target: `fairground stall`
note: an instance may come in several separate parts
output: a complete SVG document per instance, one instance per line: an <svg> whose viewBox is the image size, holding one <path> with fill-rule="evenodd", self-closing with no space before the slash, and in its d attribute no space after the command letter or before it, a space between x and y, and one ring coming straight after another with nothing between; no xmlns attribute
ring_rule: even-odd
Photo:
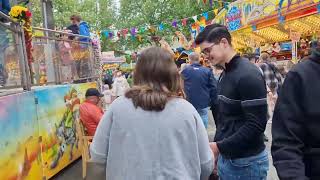
<svg viewBox="0 0 320 180"><path fill-rule="evenodd" d="M88 88L98 87L100 75L98 70L100 66L99 58L96 58L94 50L98 48L91 38L47 29L30 27L30 17L25 16L21 19L13 20L0 12L0 43L1 47L0 52L1 57L0 62L0 147L1 154L0 159L0 179L7 180L28 180L49 179L81 156L81 149L75 127L75 121L79 115L79 106L84 100L84 94ZM18 7L12 7L19 12L30 13L26 8Z"/></svg>
<svg viewBox="0 0 320 180"><path fill-rule="evenodd" d="M220 12L213 22L226 25L232 33L234 46L240 52L244 54L267 52L272 55L273 58L279 60L291 60L295 63L300 59L308 55L310 52L311 41L319 37L320 27L320 8L319 1L315 0L306 0L302 1L298 0L293 0L289 1L283 0L268 0L264 1L256 0L247 0L245 1L237 1L228 5L225 9Z"/></svg>

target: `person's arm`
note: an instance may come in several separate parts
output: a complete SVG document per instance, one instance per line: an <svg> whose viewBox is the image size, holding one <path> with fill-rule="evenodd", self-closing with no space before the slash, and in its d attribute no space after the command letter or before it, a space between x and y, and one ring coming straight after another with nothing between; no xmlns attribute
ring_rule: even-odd
<svg viewBox="0 0 320 180"><path fill-rule="evenodd" d="M103 111L98 107L97 107L93 110L95 111L91 110L93 111L88 111L90 112L90 116L95 123L98 124L99 124L99 123L102 119L103 115Z"/></svg>
<svg viewBox="0 0 320 180"><path fill-rule="evenodd" d="M98 126L94 136L92 144L90 146L90 150L91 160L94 162L102 163L106 163L106 162L108 155L109 144L110 134L113 122L112 116L112 110L111 107L103 117L101 121Z"/></svg>
<svg viewBox="0 0 320 180"><path fill-rule="evenodd" d="M303 150L305 147L304 143L306 134L305 133L306 128L304 125L305 121L303 117L303 112L301 106L302 103L300 97L301 99L302 94L300 91L301 87L303 87L298 75L291 72L289 72L285 81L282 88L282 92L279 97L275 109L273 118L272 129L272 151L273 161L278 173L280 179L301 180L307 179L305 175L305 166L303 160Z"/></svg>
<svg viewBox="0 0 320 180"><path fill-rule="evenodd" d="M211 107L215 106L215 105L217 101L217 81L214 76L212 71L210 71L209 74L209 81L210 97L211 100L210 101Z"/></svg>
<svg viewBox="0 0 320 180"><path fill-rule="evenodd" d="M1 0L2 2L2 9L1 10L4 14L9 15L9 13L11 9L10 3L9 0Z"/></svg>
<svg viewBox="0 0 320 180"><path fill-rule="evenodd" d="M221 154L232 154L234 149L245 149L251 144L253 139L255 139L263 134L265 130L267 121L267 100L266 95L267 93L264 81L262 75L258 72L253 74L249 74L245 76L241 79L237 88L238 88L241 99L241 105L245 116L245 120L244 125L239 128L233 135L229 137L217 142L218 148Z"/></svg>
<svg viewBox="0 0 320 180"><path fill-rule="evenodd" d="M212 174L214 167L214 159L213 154L210 148L209 143L207 132L205 128L201 118L199 114L195 111L195 115L194 116L196 123L197 127L197 131L198 147L200 160L201 168L201 180L204 179L208 179L208 177Z"/></svg>

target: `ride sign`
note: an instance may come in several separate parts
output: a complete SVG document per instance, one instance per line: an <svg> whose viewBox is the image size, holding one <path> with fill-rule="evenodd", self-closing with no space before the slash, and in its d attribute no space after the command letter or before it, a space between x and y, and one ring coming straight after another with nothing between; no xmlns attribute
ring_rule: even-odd
<svg viewBox="0 0 320 180"><path fill-rule="evenodd" d="M232 6L228 12L227 11L226 20L227 27L230 31L234 31L240 29L242 25L241 22L242 14L240 9L236 6Z"/></svg>

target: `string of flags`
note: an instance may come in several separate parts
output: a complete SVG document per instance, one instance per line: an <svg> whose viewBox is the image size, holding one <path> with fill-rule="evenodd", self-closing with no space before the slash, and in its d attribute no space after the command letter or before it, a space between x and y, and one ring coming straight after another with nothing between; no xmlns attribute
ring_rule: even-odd
<svg viewBox="0 0 320 180"><path fill-rule="evenodd" d="M191 30L193 31L198 30L203 30L206 25L207 25L209 18L209 16L214 17L218 14L218 9L213 9L215 10L208 11L201 14L186 18L180 19L181 20L175 19L171 20L173 21L167 22L163 22L157 25L146 25L138 27L126 28L125 28L121 30L107 30L101 31L101 36L102 36L108 39L112 39L116 37L120 38L121 37L127 38L125 37L130 36L133 38L137 37L139 41L141 35L147 32L155 33L157 31L163 31L167 29L168 29L170 25L172 28L177 29L182 26L187 26L191 25Z"/></svg>

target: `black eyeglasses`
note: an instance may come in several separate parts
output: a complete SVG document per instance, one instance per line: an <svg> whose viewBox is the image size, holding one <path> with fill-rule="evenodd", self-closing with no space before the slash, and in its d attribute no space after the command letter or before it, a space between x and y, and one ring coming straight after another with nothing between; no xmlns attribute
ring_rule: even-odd
<svg viewBox="0 0 320 180"><path fill-rule="evenodd" d="M217 43L215 43L210 46L202 50L202 53L205 55L209 55L214 45L217 45Z"/></svg>

